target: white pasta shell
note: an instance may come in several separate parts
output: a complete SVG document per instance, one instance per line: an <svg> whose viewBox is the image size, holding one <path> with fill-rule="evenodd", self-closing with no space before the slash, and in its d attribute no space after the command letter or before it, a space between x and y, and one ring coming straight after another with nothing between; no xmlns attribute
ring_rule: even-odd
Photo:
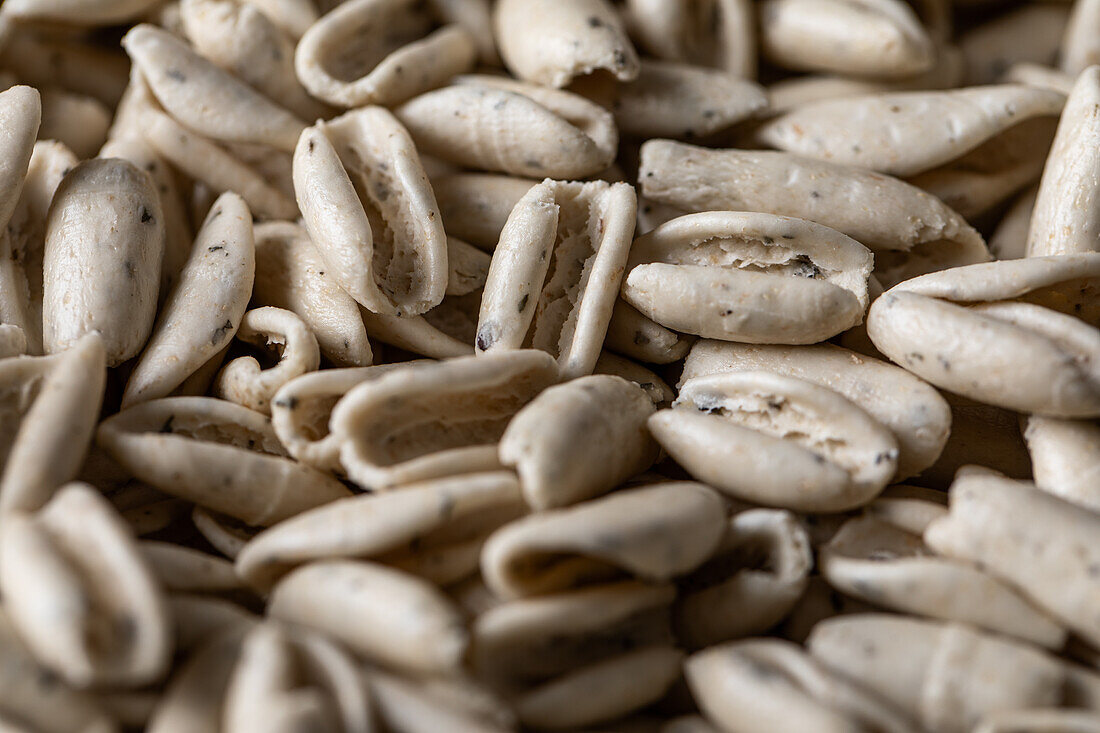
<svg viewBox="0 0 1100 733"><path fill-rule="evenodd" d="M637 55L626 34L619 16L607 0L501 0L494 6L493 27L500 54L506 66L516 77L547 86L565 87L576 77L602 70L609 72L621 81L630 81L637 76L640 67Z"/></svg>
<svg viewBox="0 0 1100 733"><path fill-rule="evenodd" d="M294 39L260 8L239 0L180 0L180 11L183 28L197 52L306 121L326 116L327 108L308 94L297 78L294 66L295 46Z"/></svg>
<svg viewBox="0 0 1100 733"><path fill-rule="evenodd" d="M828 71L854 76L895 78L911 76L929 70L935 59L935 46L910 5L900 0L767 0L759 6L760 44L764 57L778 65L795 70Z"/></svg>
<svg viewBox="0 0 1100 733"><path fill-rule="evenodd" d="M480 676L505 681L553 676L598 660L617 650L665 641L669 638L668 611L676 591L671 584L649 584L628 581L600 585L504 602L479 614L472 625L472 664Z"/></svg>
<svg viewBox="0 0 1100 733"><path fill-rule="evenodd" d="M675 614L677 637L690 648L697 649L727 640L764 632L779 623L793 608L805 590L813 563L813 553L807 531L793 514L783 510L749 509L738 513L729 519L722 539L712 556L684 581L685 588L677 602ZM763 562L748 564L744 558L766 558Z"/></svg>
<svg viewBox="0 0 1100 733"><path fill-rule="evenodd" d="M1060 649L1066 639L1066 630L1004 583L970 563L934 556L917 536L874 517L850 519L820 551L819 562L822 574L831 585L842 592L882 607L917 615L970 624L982 629L1027 641L1053 649Z"/></svg>
<svg viewBox="0 0 1100 733"><path fill-rule="evenodd" d="M105 351L102 340L94 334L84 337L68 350L52 357L24 357L0 361L0 378L4 395L0 436L3 471L0 481L0 512L36 510L46 503L56 488L77 476L99 417L106 379Z"/></svg>
<svg viewBox="0 0 1100 733"><path fill-rule="evenodd" d="M1100 529L1100 515L1038 489L1032 484L989 474L959 475L951 489L951 510L948 516L934 521L924 532L924 541L938 553L980 563L992 573L1015 586L1036 605L1045 610L1079 636L1094 644L1100 639L1100 626L1095 613L1100 582L1094 570L1100 560L1093 540Z"/></svg>
<svg viewBox="0 0 1100 733"><path fill-rule="evenodd" d="M432 179L432 186L447 233L468 242L481 249L491 252L496 246L503 228L511 211L518 202L536 182L531 180L496 174L456 173Z"/></svg>
<svg viewBox="0 0 1100 733"><path fill-rule="evenodd" d="M898 451L894 436L866 412L836 392L799 379L760 372L731 372L699 377L683 384L672 410L661 410L649 419L649 429L665 449L696 478L746 501L800 511L829 512L841 511L866 504L882 490L895 471Z"/></svg>
<svg viewBox="0 0 1100 733"><path fill-rule="evenodd" d="M38 660L19 637L6 610L0 609L0 653L5 661L0 670L0 713L5 721L15 717L38 730L62 733L114 733L119 727L102 708L100 695L75 690L66 684ZM15 733L19 733L27 728L14 728Z"/></svg>
<svg viewBox="0 0 1100 733"><path fill-rule="evenodd" d="M474 64L477 51L473 37L459 25L453 23L431 32L429 20L411 0L351 0L340 5L308 28L297 45L295 65L299 79L312 95L331 104L349 107L368 105L391 106L444 83L454 75L469 70Z"/></svg>
<svg viewBox="0 0 1100 733"><path fill-rule="evenodd" d="M636 196L628 184L580 183L547 180L531 189L512 211L492 260L482 299L475 346L478 354L522 348L527 343L556 357L563 377L570 378L590 374L598 357L625 269L635 220Z"/></svg>
<svg viewBox="0 0 1100 733"><path fill-rule="evenodd" d="M868 315L868 334L881 351L897 363L935 385L992 405L1058 417L1089 417L1100 413L1100 334L1087 322L1095 317L1089 296L1100 255L1090 254L1012 260L957 268L908 281L877 298ZM1086 322L1044 306L1060 307L1088 318Z"/></svg>
<svg viewBox="0 0 1100 733"><path fill-rule="evenodd" d="M902 181L863 169L780 152L737 150L711 150L665 140L651 140L642 145L639 182L645 198L691 211L727 210L760 211L814 221L846 234L876 253L876 277L886 271L892 284L908 276L907 260L942 262L941 268L990 259L980 234L960 216L930 194ZM889 261L888 252L894 250L906 253L897 263ZM928 266L921 263L919 273L928 272Z"/></svg>
<svg viewBox="0 0 1100 733"><path fill-rule="evenodd" d="M611 720L645 707L661 698L680 676L684 653L670 645L654 645L625 653L572 671L521 694L515 704L516 714L521 722L539 729L568 730Z"/></svg>
<svg viewBox="0 0 1100 733"><path fill-rule="evenodd" d="M253 587L267 589L281 576L295 567L316 560L346 558L373 558L385 563L401 550L417 552L438 546L444 549L485 533L504 521L492 515L513 518L524 511L518 482L511 472L499 471L441 478L404 486L398 491L347 498L303 513L260 533L246 544L237 558L237 572Z"/></svg>
<svg viewBox="0 0 1100 733"><path fill-rule="evenodd" d="M36 514L7 514L0 546L0 585L12 623L38 658L77 688L101 685L138 686L157 680L167 670L172 651L169 618L160 587L141 556L126 524L95 488L84 484L67 484Z"/></svg>
<svg viewBox="0 0 1100 733"><path fill-rule="evenodd" d="M1100 167L1100 123L1093 112L1100 101L1100 67L1093 66L1081 73L1069 95L1043 174L1031 219L1027 242L1027 256L1057 255L1100 250L1100 188L1096 181Z"/></svg>
<svg viewBox="0 0 1100 733"><path fill-rule="evenodd" d="M898 710L836 673L791 642L778 639L753 639L708 648L689 657L685 663L685 676L693 695L708 718L726 730L760 733L781 730L815 731L825 733L859 730L875 730L892 733L916 733L918 727Z"/></svg>
<svg viewBox="0 0 1100 733"><path fill-rule="evenodd" d="M595 174L609 166L614 158L618 136L611 113L582 97L567 91L547 90L533 85L483 76L471 76L454 85L421 94L398 107L395 113L424 152L465 167L529 177L578 178Z"/></svg>
<svg viewBox="0 0 1100 733"><path fill-rule="evenodd" d="M1060 664L1035 648L997 636L981 633L961 624L945 624L885 614L860 614L825 620L816 626L808 641L811 656L914 717L924 729L955 733L969 732L983 715L999 710L1056 704L1059 700L1064 675Z"/></svg>
<svg viewBox="0 0 1100 733"><path fill-rule="evenodd" d="M27 352L32 355L43 355L42 330L43 262L48 209L58 185L64 177L79 161L73 153L61 143L45 141L35 143L19 201L0 238L0 321L17 326L22 330L27 342Z"/></svg>
<svg viewBox="0 0 1100 733"><path fill-rule="evenodd" d="M262 218L295 218L299 214L295 202L245 162L211 141L190 131L165 114L154 109L146 109L140 112L139 120L147 142L182 172L209 187L214 194L232 192L241 196L255 215Z"/></svg>
<svg viewBox="0 0 1100 733"><path fill-rule="evenodd" d="M646 429L646 420L654 411L653 402L641 388L622 378L606 375L597 375L576 379L547 389L517 412L502 435L499 446L501 464L515 468L520 478L524 497L529 505L538 510L569 505L610 491L627 479L644 471L656 460L658 448Z"/></svg>
<svg viewBox="0 0 1100 733"><path fill-rule="evenodd" d="M250 210L242 198L231 192L218 197L197 235L188 260L180 274L176 288L169 294L146 347L130 375L122 400L123 407L168 395L231 342L240 324L252 292L256 258Z"/></svg>
<svg viewBox="0 0 1100 733"><path fill-rule="evenodd" d="M482 552L481 571L486 584L501 598L515 598L571 589L575 586L634 577L650 582L663 582L692 570L711 554L725 529L719 496L704 485L688 482L668 482L615 492L610 495L566 508L543 511L512 522L490 536Z"/></svg>
<svg viewBox="0 0 1100 733"><path fill-rule="evenodd" d="M677 217L638 239L632 248L622 292L624 299L648 317L669 328L710 338L753 343L813 343L822 341L860 323L867 303L867 280L874 260L869 250L843 234L809 221L758 213L706 212Z"/></svg>
<svg viewBox="0 0 1100 733"><path fill-rule="evenodd" d="M444 672L457 669L468 644L468 633L458 611L440 590L414 576L376 564L363 561L332 560L312 563L292 571L276 585L270 596L268 612L271 617L306 626L325 633L359 654L397 668L422 673Z"/></svg>
<svg viewBox="0 0 1100 733"><path fill-rule="evenodd" d="M271 399L278 389L293 378L318 369L320 365L320 354L316 339L302 320L289 311L268 306L254 309L244 314L236 339L277 352L277 365L264 369L252 355L239 357L223 367L215 380L214 395L266 414L271 414Z"/></svg>
<svg viewBox="0 0 1100 733"><path fill-rule="evenodd" d="M97 432L97 443L136 478L156 488L256 526L272 524L307 509L350 495L347 489L335 479L286 458L266 416L225 401L199 397L173 397L145 402L126 409L101 423Z"/></svg>
<svg viewBox="0 0 1100 733"><path fill-rule="evenodd" d="M43 336L46 353L55 353L69 347L87 332L99 332L103 339L109 366L115 366L138 354L151 333L156 309L165 239L164 223L158 195L149 175L122 159L98 159L83 162L65 176L54 195L48 215L43 266Z"/></svg>
<svg viewBox="0 0 1100 733"><path fill-rule="evenodd" d="M162 301L171 293L189 256L193 242L189 224L174 172L157 152L145 142L139 131L127 131L119 136L110 138L100 151L98 157L107 158L123 158L149 173L157 189L165 222L165 250L162 262L159 296Z"/></svg>
<svg viewBox="0 0 1100 733"><path fill-rule="evenodd" d="M552 358L537 350L519 350L479 357L464 357L437 363L408 364L351 388L333 409L330 428L341 444L340 461L350 478L365 488L380 489L389 488L420 479L492 469L499 466L496 444L513 415L545 388L558 381L559 374Z"/></svg>
<svg viewBox="0 0 1100 733"><path fill-rule="evenodd" d="M320 122L303 133L294 156L294 188L307 230L338 283L367 310L383 315L406 316L422 314L442 301L447 281L447 246L441 218L429 183L407 130L387 111L379 107L366 107L346 114L330 122Z"/></svg>
<svg viewBox="0 0 1100 733"><path fill-rule="evenodd" d="M623 8L626 23L631 35L642 48L661 59L721 69L743 78L754 78L756 70L756 16L754 4L748 0L627 0Z"/></svg>
<svg viewBox="0 0 1100 733"><path fill-rule="evenodd" d="M757 133L760 140L779 149L837 163L861 166L885 173L902 176L914 175L951 161L990 139L1029 119L1059 116L1066 97L1055 91L1009 84L1000 84L943 91L907 92L828 100L799 107L761 126Z"/></svg>
<svg viewBox="0 0 1100 733"><path fill-rule="evenodd" d="M1100 511L1100 427L1095 422L1065 420L1032 415L1028 418L1024 435L1030 455L1035 481L1040 489L1095 511Z"/></svg>
<svg viewBox="0 0 1100 733"><path fill-rule="evenodd" d="M158 100L171 115L197 133L213 139L233 142L262 143L287 152L292 151L305 124L287 110L271 101L249 86L196 53L183 41L166 31L147 24L139 24L130 30L121 42Z"/></svg>
<svg viewBox="0 0 1100 733"><path fill-rule="evenodd" d="M946 444L951 428L950 407L934 388L904 370L879 360L830 344L797 347L774 345L747 345L714 341L700 341L694 345L685 362L680 383L709 374L731 371L764 371L805 380L832 389L858 405L895 435L899 446L898 467L894 480L916 475L934 463Z"/></svg>
<svg viewBox="0 0 1100 733"><path fill-rule="evenodd" d="M405 362L370 367L329 369L308 373L291 380L281 387L272 400L272 426L282 444L290 455L300 462L320 470L332 472L342 471L339 457L341 445L341 438L329 431L329 422L333 406L350 390L362 382L377 378L395 369L404 368Z"/></svg>
<svg viewBox="0 0 1100 733"><path fill-rule="evenodd" d="M316 338L322 354L337 366L368 366L372 361L372 352L357 304L336 282L334 276L326 273L327 267L304 228L291 222L266 222L255 226L256 274L252 298L256 305L282 308L292 312L302 319Z"/></svg>

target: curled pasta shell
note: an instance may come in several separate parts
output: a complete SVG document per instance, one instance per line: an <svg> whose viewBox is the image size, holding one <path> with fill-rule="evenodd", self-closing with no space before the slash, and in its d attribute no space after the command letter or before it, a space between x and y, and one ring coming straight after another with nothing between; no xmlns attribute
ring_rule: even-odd
<svg viewBox="0 0 1100 733"><path fill-rule="evenodd" d="M472 168L529 177L576 178L592 175L608 167L614 159L618 135L611 113L572 92L543 89L534 85L484 76L460 78L460 83L425 93L406 102L395 110L395 114L407 127L420 149L448 161Z"/></svg>
<svg viewBox="0 0 1100 733"><path fill-rule="evenodd" d="M764 371L805 380L832 389L858 405L895 435L899 446L898 467L894 479L901 479L918 474L936 461L947 443L952 427L950 407L934 388L907 372L882 361L830 344L804 346L752 345L713 341L699 341L694 345L685 362L681 384L703 375L733 371Z"/></svg>
<svg viewBox="0 0 1100 733"><path fill-rule="evenodd" d="M521 79L552 87L565 87L576 77L590 74L598 70L605 70L621 81L629 81L637 76L639 68L637 55L626 34L621 21L610 3L603 0L503 0L495 4L493 17L494 31L501 57L510 71Z"/></svg>
<svg viewBox="0 0 1100 733"><path fill-rule="evenodd" d="M225 401L199 397L177 397L148 401L127 409L99 424L96 442L135 477L163 491L236 518L255 526L263 526L350 494L337 480L286 458L266 416Z"/></svg>
<svg viewBox="0 0 1100 733"><path fill-rule="evenodd" d="M520 348L527 344L556 356L563 377L571 378L591 374L600 350L626 264L635 219L636 197L628 184L578 183L547 180L530 190L512 211L492 260L482 299L475 347L479 354Z"/></svg>
<svg viewBox="0 0 1100 733"><path fill-rule="evenodd" d="M735 514L727 523L723 537L711 557L684 581L686 590L678 600L675 613L677 634L690 648L701 648L722 641L763 632L773 627L792 610L806 588L813 560L809 536L795 516L784 510L751 509ZM745 558L761 556L768 558L758 569L744 562Z"/></svg>
<svg viewBox="0 0 1100 733"><path fill-rule="evenodd" d="M1012 260L956 268L907 281L877 298L868 315L868 334L883 354L933 384L989 404L1058 417L1089 417L1100 413L1100 337L1091 323L1096 323L1091 293L1100 255L1086 254Z"/></svg>
<svg viewBox="0 0 1100 733"><path fill-rule="evenodd" d="M477 50L472 36L458 24L450 24L431 32L428 18L409 0L350 0L325 15L305 32L297 46L295 62L298 77L312 95L332 104L351 108L373 104L391 106L446 82L450 77L473 67Z"/></svg>
<svg viewBox="0 0 1100 733"><path fill-rule="evenodd" d="M719 496L702 484L687 482L669 482L621 491L567 508L539 512L506 525L489 537L482 554L482 575L487 585L500 597L511 598L544 594L589 584L634 577L650 582L663 582L694 569L708 557L721 538L724 526Z"/></svg>
<svg viewBox="0 0 1100 733"><path fill-rule="evenodd" d="M280 353L277 365L264 370L253 356L238 357L221 369L213 389L218 396L257 411L270 414L272 397L286 382L305 373L317 370L320 364L320 355L316 339L302 320L289 311L270 307L252 309L245 314L235 338L263 348L278 347Z"/></svg>
<svg viewBox="0 0 1100 733"><path fill-rule="evenodd" d="M1059 701L1064 674L1059 663L1031 646L972 630L963 624L944 624L885 614L861 614L825 620L816 626L807 643L812 657L891 703L920 723L922 728L959 733L970 730L983 715L1002 709L1051 705Z"/></svg>
<svg viewBox="0 0 1100 733"><path fill-rule="evenodd" d="M307 230L339 285L368 310L382 315L411 316L423 313L442 301L447 281L447 244L435 199L416 150L405 128L384 108L366 107L307 129L300 138L294 158L294 188Z"/></svg>
<svg viewBox="0 0 1100 733"><path fill-rule="evenodd" d="M68 171L80 162L68 147L56 142L37 142L34 146L19 202L7 223L6 230L0 237L0 321L18 326L24 332L29 355L40 355L44 353L42 307L44 283L43 263L48 210L56 189Z"/></svg>
<svg viewBox="0 0 1100 733"><path fill-rule="evenodd" d="M909 176L929 170L961 156L986 141L1032 118L1059 116L1066 98L1055 91L1015 85L991 85L945 91L893 93L825 101L799 107L763 125L757 133L762 141L780 149L838 163L855 165L894 175Z"/></svg>
<svg viewBox="0 0 1100 733"><path fill-rule="evenodd" d="M725 728L754 733L776 730L836 731L870 729L893 733L915 733L919 728L897 709L850 682L790 642L778 639L754 639L712 647L691 656L685 661L685 675L696 700L707 717Z"/></svg>
<svg viewBox="0 0 1100 733"><path fill-rule="evenodd" d="M37 656L77 688L99 685L139 686L157 680L167 669L172 651L168 612L161 591L122 519L94 488L83 484L68 484L36 514L10 514L5 517L0 549L0 584L11 621Z"/></svg>
<svg viewBox="0 0 1100 733"><path fill-rule="evenodd" d="M373 563L331 560L312 563L294 570L277 584L270 597L268 612L272 617L303 625L326 633L360 654L398 668L423 673L451 671L458 667L468 644L468 634L458 611L444 595L432 585L411 575Z"/></svg>
<svg viewBox="0 0 1100 733"><path fill-rule="evenodd" d="M445 549L487 532L503 521L492 514L510 518L522 513L523 507L517 479L509 472L491 472L435 479L405 486L399 491L353 497L305 512L257 535L242 550L237 559L239 575L255 587L265 588L294 567L316 560L336 558L373 558L385 563L405 549L414 553L437 547Z"/></svg>
<svg viewBox="0 0 1100 733"><path fill-rule="evenodd" d="M520 410L509 423L500 440L499 457L504 465L514 467L519 475L525 500L534 508L539 509L569 505L607 492L650 466L656 458L657 447L645 428L645 421L653 412L653 403L641 388L620 377L597 375L577 379L546 389ZM571 456L563 465L562 456Z"/></svg>
<svg viewBox="0 0 1100 733"><path fill-rule="evenodd" d="M218 198L197 235L175 289L169 294L149 341L128 380L122 402L124 408L147 400L167 396L231 342L239 327L252 291L255 269L255 251L251 214L246 203L237 194L225 193Z"/></svg>
<svg viewBox="0 0 1100 733"><path fill-rule="evenodd" d="M889 284L936 269L990 260L983 238L961 216L933 196L908 183L864 169L781 152L736 150L711 150L663 140L650 140L642 145L639 179L642 194L648 199L692 211L727 210L766 212L809 220L842 232L875 252L875 275Z"/></svg>
<svg viewBox="0 0 1100 733"><path fill-rule="evenodd" d="M1047 159L1031 219L1027 242L1027 256L1055 255L1100 250L1096 242L1100 234L1100 218L1096 213L1100 205L1100 188L1096 183L1097 172L1100 168L1100 158L1095 151L1100 141L1100 126L1092 112L1100 101L1100 67L1090 67L1078 77L1067 100L1050 153Z"/></svg>
<svg viewBox="0 0 1100 733"><path fill-rule="evenodd" d="M317 340L321 353L337 366L368 366L373 358L370 344L356 303L335 281L335 277L326 273L326 265L304 228L290 222L267 222L257 225L254 230L257 256L253 301L258 305L282 308L294 313L304 321Z"/></svg>
<svg viewBox="0 0 1100 733"><path fill-rule="evenodd" d="M168 32L147 24L139 24L129 31L123 41L123 45L158 100L171 115L194 131L213 139L233 142L262 143L283 151L292 151L305 124L284 108L269 100L251 87L197 54L180 39Z"/></svg>
<svg viewBox="0 0 1100 733"><path fill-rule="evenodd" d="M557 675L606 657L625 647L637 647L669 640L668 609L675 595L673 587L667 584L656 585L627 581L508 601L480 613L473 623L472 664L479 674L504 681L538 679Z"/></svg>
<svg viewBox="0 0 1100 733"><path fill-rule="evenodd" d="M34 726L34 730L94 733L114 733L119 727L101 705L99 696L73 689L39 661L19 637L6 610L0 608L0 653L5 661L0 667L0 720L6 721L13 717ZM27 728L14 728L18 732Z"/></svg>
<svg viewBox="0 0 1100 733"><path fill-rule="evenodd" d="M842 234L811 222L765 214L733 212L709 212L688 215L669 221L638 239L633 245L622 292L624 299L644 314L666 327L711 338L754 343L816 343L860 323L867 303L867 281L874 258L866 248Z"/></svg>
<svg viewBox="0 0 1100 733"><path fill-rule="evenodd" d="M760 8L761 49L766 58L783 67L799 70L830 71L852 76L902 78L929 70L934 62L936 47L910 6L896 0L767 0Z"/></svg>
<svg viewBox="0 0 1100 733"><path fill-rule="evenodd" d="M33 511L43 506L58 487L76 477L85 456L99 416L106 380L105 350L101 338L90 333L65 352L49 357L26 357L0 361L0 379L3 383L2 438L3 473L0 479L0 513L16 510Z"/></svg>
<svg viewBox="0 0 1100 733"><path fill-rule="evenodd" d="M695 477L746 501L802 511L833 512L865 505L881 491L895 471L898 451L894 436L866 412L836 392L799 379L760 372L728 372L696 378L684 384L672 409L660 411L649 418L649 428L661 445Z"/></svg>
<svg viewBox="0 0 1100 733"><path fill-rule="evenodd" d="M929 617L961 622L1057 650L1066 642L1066 630L1023 598L1009 586L970 564L933 556L918 536L874 518L864 517L848 521L821 551L821 573L838 590L880 606Z"/></svg>
<svg viewBox="0 0 1100 733"><path fill-rule="evenodd" d="M80 164L66 175L56 190L48 215L43 266L43 336L46 353L55 353L71 346L84 334L95 331L102 336L109 366L115 366L138 354L149 337L155 317L165 239L164 223L159 198L150 176L122 159L93 159Z"/></svg>
<svg viewBox="0 0 1100 733"><path fill-rule="evenodd" d="M349 390L332 411L331 430L341 443L340 460L351 479L366 487L388 488L419 479L492 469L498 466L496 444L512 416L540 392L558 380L558 372L551 357L536 350L524 350L481 357L466 357L435 363L405 365Z"/></svg>
<svg viewBox="0 0 1100 733"><path fill-rule="evenodd" d="M180 170L208 187L215 193L234 192L244 199L256 216L266 218L293 218L298 215L297 206L293 200L266 179L246 162L212 141L190 131L162 112L152 109L142 109L138 116L146 139L158 152Z"/></svg>
<svg viewBox="0 0 1100 733"><path fill-rule="evenodd" d="M1019 588L1026 597L1081 637L1095 643L1100 637L1100 626L1093 611L1100 582L1090 570L1096 562L1096 548L1087 538L1093 536L1100 525L1100 516L1038 489L1032 484L988 474L959 475L951 488L951 512L931 523L924 533L924 541L938 553L980 563L992 573Z"/></svg>

